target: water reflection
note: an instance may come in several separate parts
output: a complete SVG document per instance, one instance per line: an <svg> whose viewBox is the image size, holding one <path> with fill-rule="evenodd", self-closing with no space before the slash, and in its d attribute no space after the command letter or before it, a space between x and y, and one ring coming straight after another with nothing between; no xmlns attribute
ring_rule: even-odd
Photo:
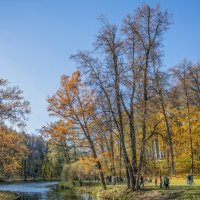
<svg viewBox="0 0 200 200"><path fill-rule="evenodd" d="M4 190L11 191L19 192L22 198L20 199L25 200L94 200L94 198L87 194L79 194L72 191L58 191L56 190L56 186L57 182L45 182L41 183L26 183L6 184L0 184L0 190Z"/></svg>
<svg viewBox="0 0 200 200"><path fill-rule="evenodd" d="M95 199L90 196L85 194L80 194L80 195L73 192L68 191L62 192L50 191L52 192L42 193L21 193L22 197L21 199L24 200L93 200Z"/></svg>

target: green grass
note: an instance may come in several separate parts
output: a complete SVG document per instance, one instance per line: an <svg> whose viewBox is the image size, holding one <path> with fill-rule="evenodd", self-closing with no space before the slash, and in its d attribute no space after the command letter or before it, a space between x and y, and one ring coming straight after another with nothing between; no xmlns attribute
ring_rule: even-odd
<svg viewBox="0 0 200 200"><path fill-rule="evenodd" d="M159 187L155 187L154 182L150 183L146 183L145 186L144 190L149 191L154 191L159 193L164 197L159 197L162 199L166 199L187 200L198 199L200 200L200 178L194 178L194 184L190 186L188 185L187 184L186 178L171 177L170 180L170 188L168 189L162 188L161 190ZM159 186L159 183L158 184Z"/></svg>
<svg viewBox="0 0 200 200"><path fill-rule="evenodd" d="M194 179L194 185L190 186L187 185L186 180L187 179L174 177L170 179L170 188L168 189L162 188L161 190L159 187L155 187L154 182L151 183L145 182L145 187L140 190L142 191L134 192L133 192L127 189L125 184L112 186L114 185L109 185L107 186L107 190L102 190L101 186L91 186L93 187L83 186L81 188L77 182L75 188L72 183L61 183L60 186L66 189L73 189L77 191L78 192L85 193L89 193L99 198L96 199L119 200L173 200L200 200L200 179ZM159 186L159 181L158 184Z"/></svg>

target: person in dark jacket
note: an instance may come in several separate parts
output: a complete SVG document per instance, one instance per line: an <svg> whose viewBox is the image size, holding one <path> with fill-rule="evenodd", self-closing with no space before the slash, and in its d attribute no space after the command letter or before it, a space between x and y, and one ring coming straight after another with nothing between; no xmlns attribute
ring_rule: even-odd
<svg viewBox="0 0 200 200"><path fill-rule="evenodd" d="M144 178L145 177L141 176L140 181L140 186L144 187Z"/></svg>
<svg viewBox="0 0 200 200"><path fill-rule="evenodd" d="M157 176L155 179L155 185L157 188L157 182L158 184Z"/></svg>
<svg viewBox="0 0 200 200"><path fill-rule="evenodd" d="M165 188L169 188L169 178L166 176L164 176L164 184Z"/></svg>

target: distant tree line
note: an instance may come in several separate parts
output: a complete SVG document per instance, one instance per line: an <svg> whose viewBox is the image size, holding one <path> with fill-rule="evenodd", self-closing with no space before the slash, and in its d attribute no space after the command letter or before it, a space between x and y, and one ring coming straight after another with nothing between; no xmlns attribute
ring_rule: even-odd
<svg viewBox="0 0 200 200"><path fill-rule="evenodd" d="M25 180L36 179L45 179L60 178L62 170L62 166L64 161L58 147L54 145L50 144L41 136L36 134L32 135L24 132L24 128L26 124L27 116L30 112L30 106L28 101L23 98L23 93L18 87L14 86L9 86L8 80L0 79L0 180L13 179L21 179Z"/></svg>

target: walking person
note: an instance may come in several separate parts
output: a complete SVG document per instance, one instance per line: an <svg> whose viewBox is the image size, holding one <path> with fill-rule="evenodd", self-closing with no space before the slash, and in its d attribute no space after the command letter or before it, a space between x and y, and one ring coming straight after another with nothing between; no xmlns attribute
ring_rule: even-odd
<svg viewBox="0 0 200 200"><path fill-rule="evenodd" d="M155 185L157 188L157 182L158 184L157 176L155 179Z"/></svg>
<svg viewBox="0 0 200 200"><path fill-rule="evenodd" d="M141 176L140 181L140 186L144 187L144 178L145 177Z"/></svg>
<svg viewBox="0 0 200 200"><path fill-rule="evenodd" d="M164 176L164 184L165 188L169 188L169 178L166 176Z"/></svg>
<svg viewBox="0 0 200 200"><path fill-rule="evenodd" d="M115 185L116 185L116 177L114 176L112 176L112 184Z"/></svg>
<svg viewBox="0 0 200 200"><path fill-rule="evenodd" d="M189 174L188 174L187 178L187 182L190 186L191 185L194 183L193 180L193 175Z"/></svg>

